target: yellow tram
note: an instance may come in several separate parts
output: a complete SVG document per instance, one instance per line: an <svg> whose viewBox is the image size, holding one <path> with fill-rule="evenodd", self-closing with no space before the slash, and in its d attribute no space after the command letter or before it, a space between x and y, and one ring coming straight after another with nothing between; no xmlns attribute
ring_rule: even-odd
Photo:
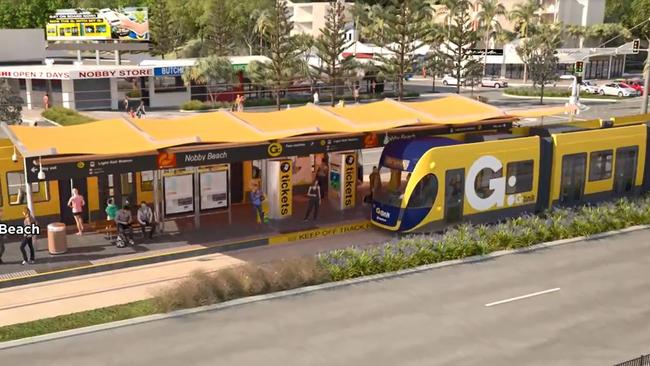
<svg viewBox="0 0 650 366"><path fill-rule="evenodd" d="M380 170L389 178L387 184L373 195L372 223L387 230L406 232L439 230L449 224L465 221L476 223L494 221L528 212L538 212L555 205L570 205L641 193L648 190L648 170L646 159L650 127L645 124L624 124L615 127L612 123L590 121L581 125L563 126L552 128L519 129L509 134L467 135L452 138L436 137L391 142L384 149L380 162Z"/></svg>

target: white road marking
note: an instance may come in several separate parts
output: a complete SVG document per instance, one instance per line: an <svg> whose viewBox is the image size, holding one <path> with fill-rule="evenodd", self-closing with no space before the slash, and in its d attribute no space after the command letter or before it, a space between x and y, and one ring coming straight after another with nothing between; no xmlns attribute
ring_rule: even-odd
<svg viewBox="0 0 650 366"><path fill-rule="evenodd" d="M559 291L561 289L559 288L552 288L554 289L550 289L542 291L524 295L507 299L499 301L486 304L484 306L489 307L506 303L524 299L532 297L550 293Z"/></svg>

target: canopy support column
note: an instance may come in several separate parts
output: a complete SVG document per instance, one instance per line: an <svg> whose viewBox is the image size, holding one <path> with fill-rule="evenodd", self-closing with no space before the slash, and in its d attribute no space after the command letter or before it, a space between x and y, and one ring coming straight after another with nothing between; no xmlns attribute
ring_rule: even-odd
<svg viewBox="0 0 650 366"><path fill-rule="evenodd" d="M35 210L34 212L33 199L31 189L31 183L27 181L28 173L28 168L27 159L23 159L24 166L25 186L26 200L27 206L33 216L35 217L36 215Z"/></svg>
<svg viewBox="0 0 650 366"><path fill-rule="evenodd" d="M164 230L164 221L161 216L160 211L159 181L158 176L159 178L159 171L154 169L153 174L153 179L154 211L154 222L159 223L160 227L160 231L163 232Z"/></svg>
<svg viewBox="0 0 650 366"><path fill-rule="evenodd" d="M195 229L200 229L200 202L201 194L200 187L199 168L195 166L193 178L194 182L194 187L193 191L194 195L194 221Z"/></svg>

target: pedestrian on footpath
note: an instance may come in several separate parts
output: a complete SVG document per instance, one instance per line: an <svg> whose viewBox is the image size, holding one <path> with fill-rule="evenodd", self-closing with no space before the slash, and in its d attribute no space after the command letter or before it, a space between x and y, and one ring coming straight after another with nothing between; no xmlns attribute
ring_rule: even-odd
<svg viewBox="0 0 650 366"><path fill-rule="evenodd" d="M264 196L257 183L253 183L253 189L250 194L250 198L256 214L256 217L260 219L260 223L264 224L264 214L262 206L262 202L265 200Z"/></svg>
<svg viewBox="0 0 650 366"><path fill-rule="evenodd" d="M22 265L28 264L33 264L35 260L35 253L33 241L33 236L29 230L30 234L25 233L22 241L20 246L20 250L23 258ZM23 210L24 221L23 223L25 227L37 224L36 219L33 217L29 208L25 207ZM29 247L30 252L29 259L26 252L25 247Z"/></svg>
<svg viewBox="0 0 650 366"><path fill-rule="evenodd" d="M358 104L359 102L359 87L355 85L355 86L353 90L353 97L355 104Z"/></svg>
<svg viewBox="0 0 650 366"><path fill-rule="evenodd" d="M124 111L128 113L129 111L129 101L128 96L125 96L124 101L123 99L123 103Z"/></svg>
<svg viewBox="0 0 650 366"><path fill-rule="evenodd" d="M314 105L318 105L320 103L319 98L319 94L318 90L315 90L313 96L313 103Z"/></svg>
<svg viewBox="0 0 650 366"><path fill-rule="evenodd" d="M0 235L0 264L3 264L2 257L4 253L5 249L5 241L6 235ZM0 209L0 220L3 213L2 209ZM2 223L1 220L0 223Z"/></svg>
<svg viewBox="0 0 650 366"><path fill-rule="evenodd" d="M141 100L138 106L136 111L136 115L138 119L143 119L146 113L145 110L144 102L145 101Z"/></svg>
<svg viewBox="0 0 650 366"><path fill-rule="evenodd" d="M317 221L318 212L322 198L319 182L316 178L313 183L309 188L307 194L309 201L307 210L304 217L304 221L308 221L308 218L313 209L313 221Z"/></svg>
<svg viewBox="0 0 650 366"><path fill-rule="evenodd" d="M244 104L246 99L244 95L241 95L239 99L239 102L237 107L237 111L240 112L244 112Z"/></svg>
<svg viewBox="0 0 650 366"><path fill-rule="evenodd" d="M47 92L43 97L43 106L44 110L48 110L49 108L49 95Z"/></svg>
<svg viewBox="0 0 650 366"><path fill-rule="evenodd" d="M84 197L80 195L77 188L72 188L72 195L68 201L68 205L72 210L73 215L75 220L78 231L77 235L82 235L83 231L83 206L85 206L85 202Z"/></svg>

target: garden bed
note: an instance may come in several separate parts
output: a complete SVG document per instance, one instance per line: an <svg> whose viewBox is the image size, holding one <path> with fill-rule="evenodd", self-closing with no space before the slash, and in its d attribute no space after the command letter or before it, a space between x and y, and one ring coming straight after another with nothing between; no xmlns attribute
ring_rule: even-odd
<svg viewBox="0 0 650 366"><path fill-rule="evenodd" d="M47 110L46 110L41 113L42 117L54 122L63 126L67 126L87 123L92 122L97 120L88 116L83 115L74 110L66 108L60 107L53 107Z"/></svg>
<svg viewBox="0 0 650 366"><path fill-rule="evenodd" d="M541 97L541 88L523 87L519 87L517 88L509 88L504 90L503 94L506 95L528 97ZM572 95L570 89L557 87L549 87L544 89L544 98L550 97L551 98L568 98ZM580 92L580 99L608 99L617 100L624 99L619 97L606 95L605 96L584 92Z"/></svg>

